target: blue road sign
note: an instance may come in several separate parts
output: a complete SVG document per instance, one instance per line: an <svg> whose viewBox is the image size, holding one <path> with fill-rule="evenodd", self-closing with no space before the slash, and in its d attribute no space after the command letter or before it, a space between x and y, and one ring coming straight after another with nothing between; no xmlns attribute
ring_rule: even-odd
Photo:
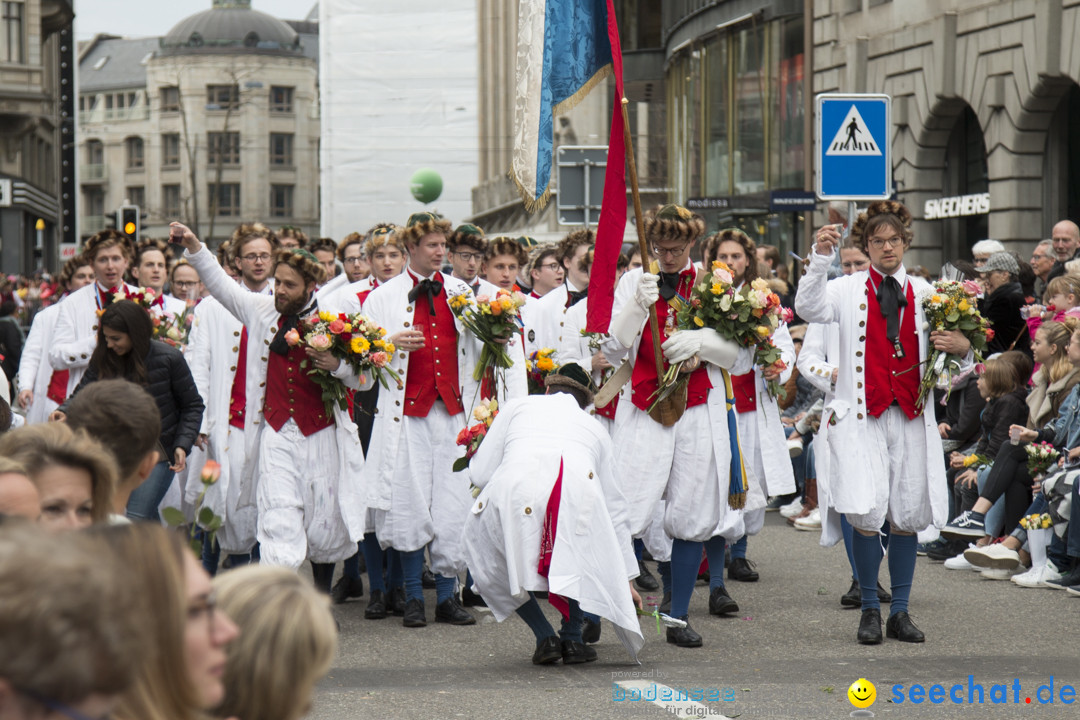
<svg viewBox="0 0 1080 720"><path fill-rule="evenodd" d="M889 136L890 120L890 96L881 94L847 94L825 93L816 96L817 194L821 200L839 200L862 201L888 199L892 194L892 173Z"/></svg>

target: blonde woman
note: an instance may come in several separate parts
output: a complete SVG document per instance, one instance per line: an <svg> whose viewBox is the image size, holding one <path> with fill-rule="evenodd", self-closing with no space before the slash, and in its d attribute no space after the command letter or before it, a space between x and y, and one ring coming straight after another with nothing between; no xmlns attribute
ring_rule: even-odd
<svg viewBox="0 0 1080 720"><path fill-rule="evenodd" d="M330 611L330 600L288 568L250 565L217 576L213 582L220 609L237 623L241 631L240 639L229 647L225 676L226 698L212 713L215 717L249 720L297 720L309 712L314 686L329 670L335 656L337 643L336 623Z"/></svg>
<svg viewBox="0 0 1080 720"><path fill-rule="evenodd" d="M227 645L237 637L237 629L225 613L218 611L209 577L178 535L155 524L140 523L102 528L99 534L111 547L120 565L126 569L129 588L138 590L141 598L139 621L146 659L142 664L131 687L122 695L112 716L115 720L198 720L203 712L220 704L225 694L223 683Z"/></svg>

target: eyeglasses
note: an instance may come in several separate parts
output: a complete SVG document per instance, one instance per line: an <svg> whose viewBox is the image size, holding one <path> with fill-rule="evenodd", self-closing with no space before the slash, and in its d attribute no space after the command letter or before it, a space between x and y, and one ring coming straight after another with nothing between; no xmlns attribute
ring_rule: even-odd
<svg viewBox="0 0 1080 720"><path fill-rule="evenodd" d="M179 289L193 288L199 284L199 281L173 281L172 286Z"/></svg>
<svg viewBox="0 0 1080 720"><path fill-rule="evenodd" d="M690 244L685 244L677 248L661 248L654 245L651 248L652 254L658 257L664 257L677 258L683 255L687 250Z"/></svg>
<svg viewBox="0 0 1080 720"><path fill-rule="evenodd" d="M259 262L265 263L270 261L272 257L270 254L250 254L242 256L241 255L241 259L245 261L254 263Z"/></svg>
<svg viewBox="0 0 1080 720"><path fill-rule="evenodd" d="M456 252L452 254L454 254L463 260L469 262L475 260L481 260L483 257L483 255L479 253Z"/></svg>
<svg viewBox="0 0 1080 720"><path fill-rule="evenodd" d="M540 265L536 266L536 268L541 270L546 269L555 272L559 271L560 265L556 262L550 262L548 263L544 263Z"/></svg>
<svg viewBox="0 0 1080 720"><path fill-rule="evenodd" d="M98 717L91 717L65 704L45 697L31 691L19 689L18 692L50 710L66 717L70 720L110 720L111 713Z"/></svg>
<svg viewBox="0 0 1080 720"><path fill-rule="evenodd" d="M869 245L876 249L883 249L886 245L890 248L904 246L904 239L899 236L895 236L891 238L885 238L875 237L869 239Z"/></svg>
<svg viewBox="0 0 1080 720"><path fill-rule="evenodd" d="M351 256L343 259L343 264L361 264L365 259L361 256Z"/></svg>

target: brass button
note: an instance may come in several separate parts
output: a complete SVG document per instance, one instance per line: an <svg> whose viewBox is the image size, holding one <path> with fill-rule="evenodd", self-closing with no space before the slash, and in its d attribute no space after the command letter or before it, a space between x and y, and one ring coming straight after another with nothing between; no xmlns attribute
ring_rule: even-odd
<svg viewBox="0 0 1080 720"><path fill-rule="evenodd" d="M861 413L860 412L857 416L858 419L862 420L864 417L865 416Z"/></svg>
<svg viewBox="0 0 1080 720"><path fill-rule="evenodd" d="M231 372L235 372L237 369L237 367L236 366L232 366L230 369Z"/></svg>
<svg viewBox="0 0 1080 720"><path fill-rule="evenodd" d="M859 403L857 404L861 404L863 403L863 399L861 398L859 398L857 402Z"/></svg>
<svg viewBox="0 0 1080 720"><path fill-rule="evenodd" d="M409 322L405 322L404 325L404 327L410 327L410 323Z"/></svg>
<svg viewBox="0 0 1080 720"><path fill-rule="evenodd" d="M268 357L263 356L262 358L261 356L261 361L264 362L268 362Z"/></svg>
<svg viewBox="0 0 1080 720"><path fill-rule="evenodd" d="M435 361L436 364L440 364L438 363L440 362L438 358L436 358Z"/></svg>
<svg viewBox="0 0 1080 720"><path fill-rule="evenodd" d="M69 362L73 362L75 361L75 357L73 356L69 356Z"/></svg>
<svg viewBox="0 0 1080 720"><path fill-rule="evenodd" d="M865 341L865 336L860 336L859 341L860 339L860 343L861 342Z"/></svg>
<svg viewBox="0 0 1080 720"><path fill-rule="evenodd" d="M483 508L483 502L478 502L477 506L479 510Z"/></svg>
<svg viewBox="0 0 1080 720"><path fill-rule="evenodd" d="M291 396L295 392L294 388L290 388L289 387L288 392Z"/></svg>
<svg viewBox="0 0 1080 720"><path fill-rule="evenodd" d="M524 511L526 515L531 515L531 511L532 512L530 507L526 507Z"/></svg>
<svg viewBox="0 0 1080 720"><path fill-rule="evenodd" d="M593 472L590 471L588 475L588 476L590 479L594 477L594 476Z"/></svg>
<svg viewBox="0 0 1080 720"><path fill-rule="evenodd" d="M857 357L862 357L863 355L863 351L857 351L856 354Z"/></svg>
<svg viewBox="0 0 1080 720"><path fill-rule="evenodd" d="M863 383L858 381L857 386L860 390L863 386Z"/></svg>
<svg viewBox="0 0 1080 720"><path fill-rule="evenodd" d="M98 329L98 325L96 324L95 323L92 327L92 330L96 331Z"/></svg>
<svg viewBox="0 0 1080 720"><path fill-rule="evenodd" d="M865 325L865 321L860 321L859 323L859 327L864 327Z"/></svg>
<svg viewBox="0 0 1080 720"><path fill-rule="evenodd" d="M413 311L413 307L409 306L408 308L407 306L407 312L411 312Z"/></svg>
<svg viewBox="0 0 1080 720"><path fill-rule="evenodd" d="M232 350L232 352L238 352L239 349L238 346L234 346Z"/></svg>
<svg viewBox="0 0 1080 720"><path fill-rule="evenodd" d="M862 372L863 370L864 369L860 366L857 366L856 369L857 372Z"/></svg>
<svg viewBox="0 0 1080 720"><path fill-rule="evenodd" d="M259 385L259 387L265 387L266 383L264 382L260 382Z"/></svg>
<svg viewBox="0 0 1080 720"><path fill-rule="evenodd" d="M406 359L404 358L406 357L404 353L402 353L398 356L402 359Z"/></svg>
<svg viewBox="0 0 1080 720"><path fill-rule="evenodd" d="M241 333L238 331L234 331L234 335L235 337L239 337Z"/></svg>
<svg viewBox="0 0 1080 720"><path fill-rule="evenodd" d="M275 326L270 328L270 332L276 333L277 332L279 328Z"/></svg>
<svg viewBox="0 0 1080 720"><path fill-rule="evenodd" d="M267 347L270 343L270 341L265 339L264 338L264 342Z"/></svg>
<svg viewBox="0 0 1080 720"><path fill-rule="evenodd" d="M865 303L861 304L860 303L859 309L862 310L866 310L867 307Z"/></svg>
<svg viewBox="0 0 1080 720"><path fill-rule="evenodd" d="M396 400L395 399L395 404L396 406L400 406L401 405L400 401Z"/></svg>
<svg viewBox="0 0 1080 720"><path fill-rule="evenodd" d="M396 422L400 422L400 418L395 417L394 420Z"/></svg>
<svg viewBox="0 0 1080 720"><path fill-rule="evenodd" d="M86 359L87 358L87 354L83 353L81 356L82 359Z"/></svg>

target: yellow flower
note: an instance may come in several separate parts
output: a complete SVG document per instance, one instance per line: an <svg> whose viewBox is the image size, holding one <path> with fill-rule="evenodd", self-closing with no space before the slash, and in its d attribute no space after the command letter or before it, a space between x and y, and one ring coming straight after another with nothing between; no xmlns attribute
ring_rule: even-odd
<svg viewBox="0 0 1080 720"><path fill-rule="evenodd" d="M385 350L385 345L384 341L380 339L377 339L372 342L372 345L378 350Z"/></svg>
<svg viewBox="0 0 1080 720"><path fill-rule="evenodd" d="M358 354L366 353L370 348L370 343L366 338L360 337L353 337L350 343L350 348L353 353Z"/></svg>
<svg viewBox="0 0 1080 720"><path fill-rule="evenodd" d="M499 302L504 312L508 312L516 308L513 299L508 295L504 297L500 297Z"/></svg>
<svg viewBox="0 0 1080 720"><path fill-rule="evenodd" d="M700 317L695 315L693 318L693 323L699 327L704 327L704 322Z"/></svg>
<svg viewBox="0 0 1080 720"><path fill-rule="evenodd" d="M757 332L759 336L764 337L768 337L771 333L771 328L767 326L762 325L757 327Z"/></svg>
<svg viewBox="0 0 1080 720"><path fill-rule="evenodd" d="M395 352L396 348L394 344L388 342L383 345L384 350L387 354L391 355Z"/></svg>
<svg viewBox="0 0 1080 720"><path fill-rule="evenodd" d="M380 327L378 333L380 337L385 337L387 333L386 329Z"/></svg>
<svg viewBox="0 0 1080 720"><path fill-rule="evenodd" d="M960 312L965 312L969 309L970 305L966 298L960 301L957 307Z"/></svg>
<svg viewBox="0 0 1080 720"><path fill-rule="evenodd" d="M936 294L931 297L931 302L937 304L941 303L943 300L942 296Z"/></svg>
<svg viewBox="0 0 1080 720"><path fill-rule="evenodd" d="M325 322L332 322L337 318L329 312L323 311L319 311L318 315L321 320Z"/></svg>
<svg viewBox="0 0 1080 720"><path fill-rule="evenodd" d="M354 326L350 323L346 323L344 326L343 331L346 332L352 332Z"/></svg>
<svg viewBox="0 0 1080 720"><path fill-rule="evenodd" d="M758 278L751 282L751 287L755 290L766 292L770 289L767 281L762 278Z"/></svg>
<svg viewBox="0 0 1080 720"><path fill-rule="evenodd" d="M713 283L711 287L711 293L715 295L719 295L724 292L723 286L719 283Z"/></svg>
<svg viewBox="0 0 1080 720"><path fill-rule="evenodd" d="M555 365L553 360L550 357L542 356L537 359L536 365L538 369L543 372L549 372L554 370Z"/></svg>

